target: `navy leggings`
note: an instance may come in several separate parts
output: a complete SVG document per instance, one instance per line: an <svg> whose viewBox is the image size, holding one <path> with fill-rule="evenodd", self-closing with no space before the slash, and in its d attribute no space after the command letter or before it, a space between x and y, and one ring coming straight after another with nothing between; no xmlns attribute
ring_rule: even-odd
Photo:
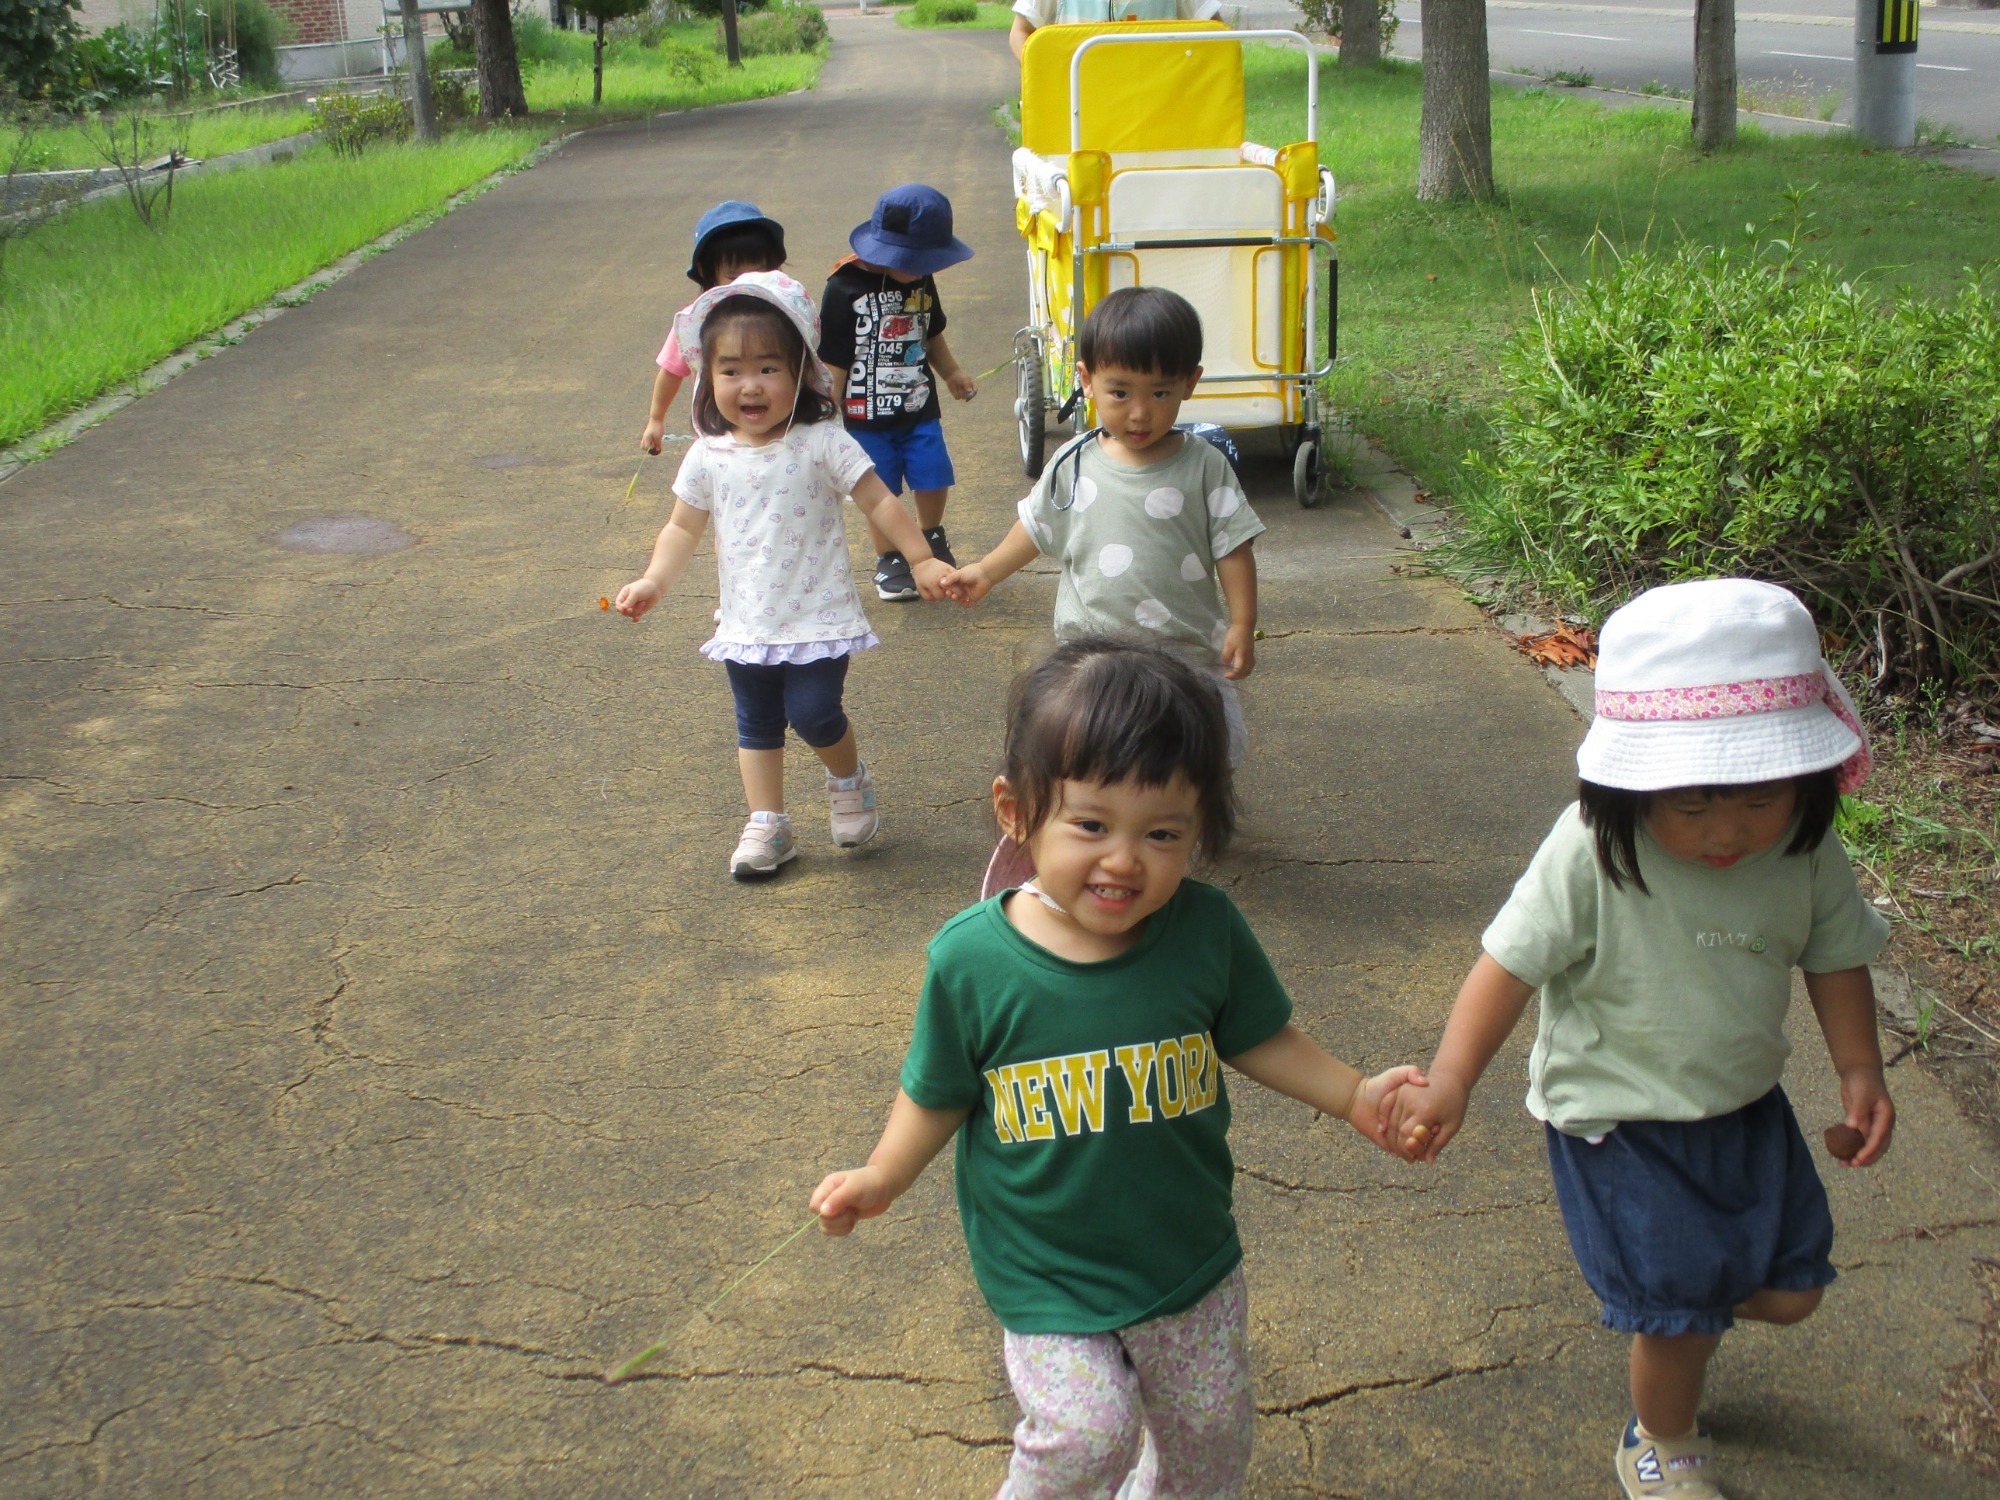
<svg viewBox="0 0 2000 1500"><path fill-rule="evenodd" d="M735 701L739 747L754 751L782 749L788 723L810 747L823 748L836 744L849 730L841 699L850 659L843 655L802 664L759 665L725 661Z"/></svg>

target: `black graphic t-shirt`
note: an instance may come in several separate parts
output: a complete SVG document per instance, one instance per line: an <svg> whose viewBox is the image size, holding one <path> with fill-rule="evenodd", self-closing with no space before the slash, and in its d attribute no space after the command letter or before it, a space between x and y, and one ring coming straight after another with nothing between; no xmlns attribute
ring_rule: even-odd
<svg viewBox="0 0 2000 1500"><path fill-rule="evenodd" d="M928 339L945 331L946 319L931 275L908 284L850 261L837 266L827 282L822 302L822 333L818 353L830 368L847 371L842 414L849 428L895 428L939 418L940 410L935 378L928 359Z"/></svg>

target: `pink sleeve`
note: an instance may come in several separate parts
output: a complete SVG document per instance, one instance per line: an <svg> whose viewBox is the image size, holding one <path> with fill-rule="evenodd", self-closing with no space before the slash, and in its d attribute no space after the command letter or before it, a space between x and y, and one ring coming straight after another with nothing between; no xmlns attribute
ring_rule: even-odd
<svg viewBox="0 0 2000 1500"><path fill-rule="evenodd" d="M692 372L690 367L682 355L676 333L671 330L656 360L656 364L668 373L684 380L688 378Z"/></svg>

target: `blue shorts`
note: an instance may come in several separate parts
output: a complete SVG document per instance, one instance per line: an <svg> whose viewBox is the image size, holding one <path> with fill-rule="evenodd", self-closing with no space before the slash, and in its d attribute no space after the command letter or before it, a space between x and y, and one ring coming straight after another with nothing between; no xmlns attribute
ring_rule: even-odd
<svg viewBox="0 0 2000 1500"><path fill-rule="evenodd" d="M752 750L782 750L788 723L810 747L821 748L837 744L847 731L849 722L843 708L843 691L850 657L843 655L802 664L752 664L724 661L735 700L739 747Z"/></svg>
<svg viewBox="0 0 2000 1500"><path fill-rule="evenodd" d="M955 483L955 473L946 447L940 421L933 419L905 427L847 429L869 455L878 476L893 494L901 494L906 480L913 491L947 489Z"/></svg>
<svg viewBox="0 0 2000 1500"><path fill-rule="evenodd" d="M1826 1195L1786 1095L1778 1088L1730 1114L1692 1122L1623 1122L1597 1145L1547 1127L1548 1146L1558 1201L1579 1268L1602 1304L1602 1324L1618 1331L1664 1336L1719 1333L1734 1325L1733 1307L1761 1288L1798 1292L1825 1286L1837 1276L1829 1260L1834 1232Z"/></svg>

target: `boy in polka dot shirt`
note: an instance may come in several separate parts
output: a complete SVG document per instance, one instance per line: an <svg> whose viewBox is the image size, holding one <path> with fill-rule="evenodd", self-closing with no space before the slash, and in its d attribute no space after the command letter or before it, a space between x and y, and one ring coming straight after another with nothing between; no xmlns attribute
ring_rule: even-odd
<svg viewBox="0 0 2000 1500"><path fill-rule="evenodd" d="M1053 627L1059 640L1105 632L1166 638L1219 676L1228 715L1232 765L1243 758L1245 731L1233 684L1253 671L1257 594L1253 540L1266 528L1243 497L1233 470L1219 449L1174 427L1180 408L1201 376L1202 333L1199 316L1187 300L1164 288L1130 287L1108 294L1091 312L1080 333L1078 376L1096 409L1099 426L1056 453L1030 495L1018 503L1018 520L1000 544L977 562L946 573L941 587L968 607L1038 555L1048 555L1062 563Z"/></svg>

